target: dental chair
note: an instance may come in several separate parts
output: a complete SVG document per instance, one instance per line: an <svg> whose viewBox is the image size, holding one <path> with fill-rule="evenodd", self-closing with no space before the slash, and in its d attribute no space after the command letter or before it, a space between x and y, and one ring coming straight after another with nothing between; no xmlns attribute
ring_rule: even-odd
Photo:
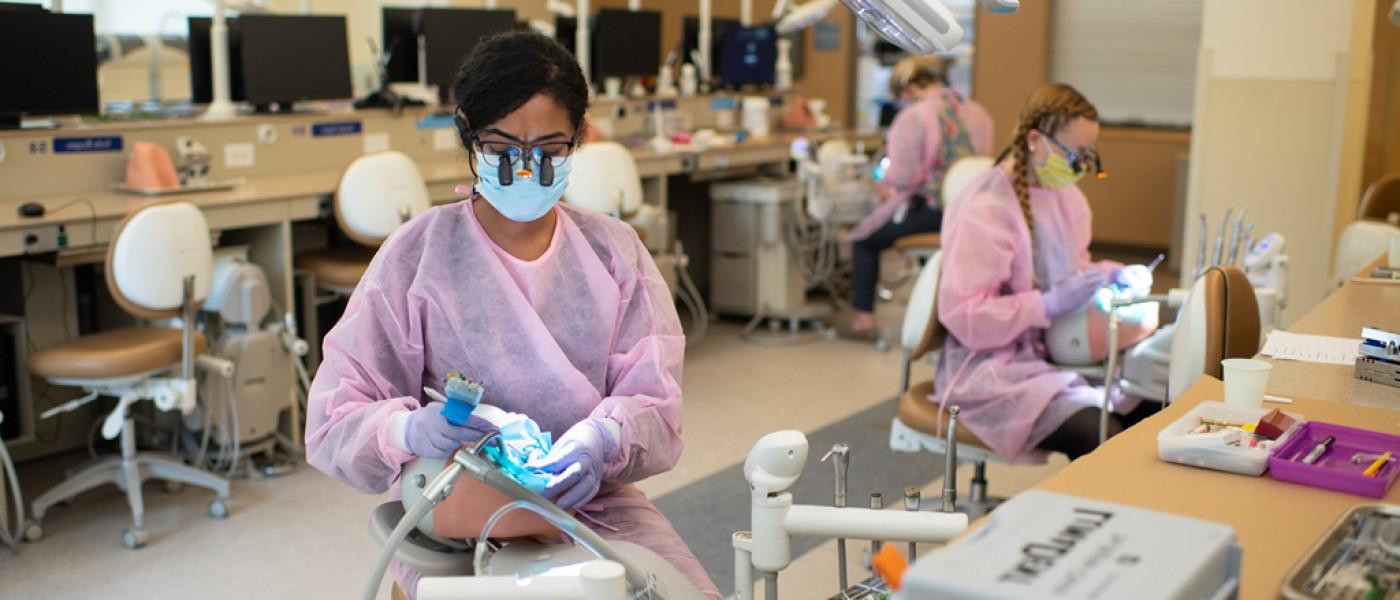
<svg viewBox="0 0 1400 600"><path fill-rule="evenodd" d="M413 160L401 152L385 151L363 156L352 162L342 176L333 203L334 214L340 231L354 243L296 254L295 265L300 281L303 331L311 347L307 356L308 369L314 371L320 360L320 330L318 312L320 306L349 296L363 275L380 244L403 223L429 209L431 204L424 180Z"/></svg>
<svg viewBox="0 0 1400 600"><path fill-rule="evenodd" d="M1235 266L1212 266L1194 283L1189 296L1178 317L1172 340L1169 380L1167 388L1169 401L1173 401L1204 375L1221 378L1223 374L1222 360L1230 358L1249 358L1258 354L1261 338L1260 314L1254 289L1246 275Z"/></svg>
<svg viewBox="0 0 1400 600"><path fill-rule="evenodd" d="M1338 239L1333 272L1334 285L1340 286L1355 275L1369 276L1369 273L1359 273L1378 256L1387 252L1389 237L1400 234L1400 173L1393 173L1383 177L1368 187L1359 206L1357 219L1345 227ZM1393 269L1400 265L1388 265Z"/></svg>
<svg viewBox="0 0 1400 600"><path fill-rule="evenodd" d="M142 482L155 478L202 487L217 493L208 506L209 515L220 520L228 515L229 481L167 455L136 451L136 431L129 407L139 400L152 399L159 410L189 414L196 405L196 365L215 368L224 376L232 374L202 354L206 346L205 336L195 330L195 311L209 290L212 267L211 233L201 211L188 201L148 205L131 214L117 228L107 252L105 269L108 289L116 303L129 314L145 320L170 319L174 326L142 326L108 330L72 339L33 354L28 364L29 372L56 385L76 387L88 392L87 396L62 405L44 416L75 409L101 396L118 397L118 404L101 425L104 438L120 438L121 456L103 459L78 471L33 501L31 517L24 534L31 543L44 535L40 522L50 507L101 485L114 483L125 492L132 513L133 525L122 533L122 544L132 550L146 543Z"/></svg>
<svg viewBox="0 0 1400 600"><path fill-rule="evenodd" d="M891 424L890 447L893 452L914 453L924 451L946 455L950 447L945 432L950 417L938 404L928 401L935 387L932 379L910 386L914 363L926 364L925 357L940 350L946 338L946 332L937 320L937 296L942 254L935 250L919 273L905 315L900 339L904 352L904 362L901 377L901 394L897 413ZM987 513L1003 500L988 497L986 466L988 462L1010 464L1007 460L999 456L966 427L958 427L953 442L958 463L973 462L974 470L967 500L959 502L959 511L968 513L969 519L975 519ZM944 477L957 477L956 472L950 472Z"/></svg>
<svg viewBox="0 0 1400 600"><path fill-rule="evenodd" d="M634 157L627 148L615 142L599 141L580 145L570 158L574 166L564 198L568 204L611 216L630 224L650 253L673 296L685 306L692 316L692 327L687 333L690 344L703 338L709 324L709 312L688 271L689 260L680 241L674 238L668 215L658 207L644 202L641 180Z"/></svg>
<svg viewBox="0 0 1400 600"><path fill-rule="evenodd" d="M955 161L946 172L941 190L941 206L944 211L962 193L969 183L988 169L992 168L995 161L991 156L966 156ZM894 247L907 256L912 258L925 259L938 249L941 243L941 235L938 231L905 236L896 240Z"/></svg>
<svg viewBox="0 0 1400 600"><path fill-rule="evenodd" d="M1368 219L1396 223L1391 215L1400 215L1400 172L1385 175L1368 187L1363 196L1358 213L1358 219Z"/></svg>
<svg viewBox="0 0 1400 600"><path fill-rule="evenodd" d="M17 544L18 538L25 525L25 516L23 506L23 497L14 464L2 439L0 439L0 543L9 547L13 550ZM7 504L7 492L13 498L15 514L16 529L10 529L9 510ZM0 411L0 423L4 422L4 413Z"/></svg>

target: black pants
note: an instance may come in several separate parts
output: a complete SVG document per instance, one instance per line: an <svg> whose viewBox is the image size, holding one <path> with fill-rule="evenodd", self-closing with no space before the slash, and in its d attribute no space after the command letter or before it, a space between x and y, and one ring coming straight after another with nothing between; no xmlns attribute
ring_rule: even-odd
<svg viewBox="0 0 1400 600"><path fill-rule="evenodd" d="M1092 451L1098 446L1099 434L1100 410L1096 408L1085 408L1075 413L1063 424L1048 437L1037 446L1043 450L1065 453L1073 460ZM1125 415L1109 414L1107 433L1110 438L1161 410L1162 404L1145 399L1132 411Z"/></svg>
<svg viewBox="0 0 1400 600"><path fill-rule="evenodd" d="M894 244L897 239L914 234L939 232L943 213L931 207L919 196L911 199L911 207L902 223L896 224L893 220L864 239L853 243L853 307L858 311L873 312L879 275L880 255Z"/></svg>

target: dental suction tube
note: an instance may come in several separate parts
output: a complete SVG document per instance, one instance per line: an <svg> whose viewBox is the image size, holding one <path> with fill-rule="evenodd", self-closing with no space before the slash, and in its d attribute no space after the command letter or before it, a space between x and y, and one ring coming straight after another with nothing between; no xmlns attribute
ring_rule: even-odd
<svg viewBox="0 0 1400 600"><path fill-rule="evenodd" d="M625 567L627 581L634 590L643 590L648 588L648 577L646 572L629 559L617 552L598 534L552 503L544 500L493 466L484 459L462 449L453 456L454 464L461 466L474 478L496 489L512 500L521 501L532 505L531 510L555 524L564 532L599 558L617 563ZM653 599L658 596L653 591Z"/></svg>

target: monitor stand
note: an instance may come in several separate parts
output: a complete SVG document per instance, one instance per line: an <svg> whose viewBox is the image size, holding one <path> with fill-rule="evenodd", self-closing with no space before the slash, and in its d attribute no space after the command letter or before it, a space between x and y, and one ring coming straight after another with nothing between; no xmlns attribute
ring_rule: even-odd
<svg viewBox="0 0 1400 600"><path fill-rule="evenodd" d="M254 105L254 112L257 114L293 114L299 112L309 112L307 111L296 111L294 102L271 102L267 103Z"/></svg>
<svg viewBox="0 0 1400 600"><path fill-rule="evenodd" d="M399 95L391 90L386 86L354 102L354 107L358 109L375 108L391 109L398 111L405 107L425 106L425 103L420 100Z"/></svg>

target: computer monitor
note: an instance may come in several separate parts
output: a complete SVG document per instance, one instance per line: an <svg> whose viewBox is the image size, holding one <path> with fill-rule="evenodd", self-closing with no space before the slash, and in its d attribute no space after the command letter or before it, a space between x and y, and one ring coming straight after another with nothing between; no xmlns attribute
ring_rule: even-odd
<svg viewBox="0 0 1400 600"><path fill-rule="evenodd" d="M419 9L391 8L385 7L382 11L382 51L388 59L387 70L387 81L400 82L415 82L419 80L418 67L418 31L417 24Z"/></svg>
<svg viewBox="0 0 1400 600"><path fill-rule="evenodd" d="M654 76L658 73L661 56L660 43L661 13L654 11L630 11L622 9L601 9L595 17L592 38L592 70L595 81L610 77Z"/></svg>
<svg viewBox="0 0 1400 600"><path fill-rule="evenodd" d="M577 19L573 17L555 16L555 40L565 47L572 54L576 54L576 39Z"/></svg>
<svg viewBox="0 0 1400 600"><path fill-rule="evenodd" d="M49 11L39 4L4 2L0 2L0 12L13 11L20 11L32 13L37 12L47 13Z"/></svg>
<svg viewBox="0 0 1400 600"><path fill-rule="evenodd" d="M188 47L191 89L191 103L206 104L212 102L212 90L211 19L206 17L188 17ZM239 30L237 19L226 19L227 34L227 43L229 50L230 96L232 101L241 101L245 100Z"/></svg>
<svg viewBox="0 0 1400 600"><path fill-rule="evenodd" d="M710 65L712 74L718 73L719 66L721 62L723 41L728 32L741 26L739 20L727 19L711 19L711 48ZM683 24L682 47L682 62L692 62L692 52L699 48L699 18L695 16L685 16Z"/></svg>
<svg viewBox="0 0 1400 600"><path fill-rule="evenodd" d="M729 31L725 37L719 71L722 87L738 87L746 85L772 85L776 78L775 64L777 52L776 44L777 36L772 26L758 26L760 27L740 28Z"/></svg>
<svg viewBox="0 0 1400 600"><path fill-rule="evenodd" d="M440 100L444 102L452 102L452 89L462 64L471 52L482 39L498 33L510 31L515 27L515 10L447 9L421 9L419 31L424 36L426 48L428 84L438 86Z"/></svg>
<svg viewBox="0 0 1400 600"><path fill-rule="evenodd" d="M0 127L19 127L21 116L96 113L99 109L96 42L93 16L74 14L53 14L45 12L16 10L6 12L4 18L0 18Z"/></svg>
<svg viewBox="0 0 1400 600"><path fill-rule="evenodd" d="M245 15L239 18L245 99L262 111L275 102L280 110L289 110L294 101L350 98L352 94L346 20L343 16L278 15Z"/></svg>

